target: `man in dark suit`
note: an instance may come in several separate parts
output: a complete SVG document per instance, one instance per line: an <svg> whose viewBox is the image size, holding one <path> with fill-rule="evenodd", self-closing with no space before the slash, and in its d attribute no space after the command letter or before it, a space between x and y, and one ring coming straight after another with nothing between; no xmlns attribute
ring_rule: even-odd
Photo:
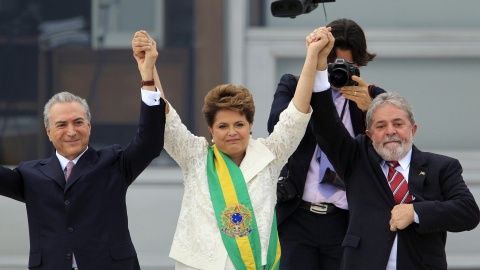
<svg viewBox="0 0 480 270"><path fill-rule="evenodd" d="M366 118L367 129L366 134L352 138L341 123L333 105L330 91L320 91L326 89L315 89L312 99L314 132L325 141L322 147L339 174L345 180L348 203L350 210L350 222L343 244L345 248L342 269L395 269L400 270L423 269L447 269L445 249L447 231L456 232L474 229L479 224L480 212L473 196L463 180L461 164L456 159L432 153L422 152L413 145L413 139L417 128L412 109L408 102L398 94L386 93L377 96L372 102L368 110Z"/></svg>
<svg viewBox="0 0 480 270"><path fill-rule="evenodd" d="M343 252L342 244L348 225L348 206L344 186L338 187L328 182L327 178L335 179L335 171L319 146L321 142L316 139L312 129L308 127L300 144L282 171L284 179L278 187L277 219L279 236L282 248L280 269L297 269L300 264L304 269L327 270L340 269ZM334 43L319 53L318 75L327 68L327 63L333 63L339 56L358 66L364 66L376 56L367 51L365 36L361 27L353 21L348 19L338 19L328 25L334 38ZM353 89L357 94L348 98L342 97L340 89L330 88L339 115L352 136L365 133L365 112L372 99L379 94L386 92L378 86L363 84L355 86L344 86L345 90ZM268 132L272 132L281 112L286 108L294 95L298 80L296 76L289 74L284 74L281 79L276 90L268 122ZM329 167L330 174L326 174L321 168ZM320 189L319 186L327 186L327 190Z"/></svg>
<svg viewBox="0 0 480 270"><path fill-rule="evenodd" d="M127 188L162 150L165 119L165 102L160 100L161 94L154 86L153 77L154 64L158 54L153 43L139 67L143 82L142 99L139 126L136 136L126 148L116 145L97 150L88 145L91 128L89 107L84 99L67 92L58 93L45 104L44 121L48 136L56 150L50 158L39 160L23 162L13 170L0 166L0 194L25 203L27 211L30 237L30 255L28 269L63 270L78 269L82 270L131 269L140 269L135 249L129 233L126 200Z"/></svg>

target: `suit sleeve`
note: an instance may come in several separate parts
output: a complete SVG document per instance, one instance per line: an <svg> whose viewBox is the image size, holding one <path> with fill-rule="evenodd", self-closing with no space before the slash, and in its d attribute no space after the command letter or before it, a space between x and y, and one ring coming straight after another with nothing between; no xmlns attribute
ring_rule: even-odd
<svg viewBox="0 0 480 270"><path fill-rule="evenodd" d="M463 180L462 173L462 168L458 160L442 156L434 156L437 158L429 163L435 168L428 168L427 177L434 178L429 181L438 182L439 193L434 192L430 189L426 191L429 186L425 185L423 194L424 198L417 198L413 204L415 212L419 215L419 225L418 229L420 233L439 232L457 232L474 229L480 223L480 212L477 204L473 196Z"/></svg>
<svg viewBox="0 0 480 270"><path fill-rule="evenodd" d="M148 106L143 102L141 102L141 107L139 125L135 137L123 151L121 166L127 175L127 181L130 185L138 176L150 163L153 159L159 156L164 145L165 115L165 103L162 98L160 101L160 105L152 106Z"/></svg>
<svg viewBox="0 0 480 270"><path fill-rule="evenodd" d="M346 181L348 181L348 171L354 166L357 149L356 143L354 138L352 138L339 117L336 109L334 105L331 91L321 91L323 92L313 93L311 103L313 110L311 123L316 139L320 146L327 156L339 175Z"/></svg>
<svg viewBox="0 0 480 270"><path fill-rule="evenodd" d="M272 133L276 124L279 120L280 115L288 106L288 105L293 98L295 91L297 83L296 79L293 75L289 74L284 74L281 78L280 82L279 82L275 93L273 102L272 104L267 127L269 133Z"/></svg>
<svg viewBox="0 0 480 270"><path fill-rule="evenodd" d="M22 178L20 173L16 169L14 170L1 166L0 167L0 195L14 199L19 201L24 202L24 186Z"/></svg>

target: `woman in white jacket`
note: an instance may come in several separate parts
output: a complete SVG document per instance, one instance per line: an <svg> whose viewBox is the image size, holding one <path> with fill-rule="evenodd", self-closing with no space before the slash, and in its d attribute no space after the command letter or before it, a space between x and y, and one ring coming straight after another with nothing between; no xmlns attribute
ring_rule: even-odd
<svg viewBox="0 0 480 270"><path fill-rule="evenodd" d="M205 269L212 270L235 269L278 269L280 250L277 234L275 217L276 189L277 181L280 171L303 137L311 114L310 102L316 69L326 70L326 63L319 63L320 55L329 53L335 40L326 27L320 27L307 36L307 54L295 95L287 109L282 113L274 131L266 138L253 139L250 135L255 109L251 93L244 86L220 85L211 90L205 98L203 111L214 145L210 147L207 138L194 136L183 124L174 108L169 104L167 109L164 148L182 169L185 189L181 210L169 257L176 259L176 269ZM145 31L140 31L135 34L132 44L134 55L139 63L143 60L143 51L149 48L152 40ZM153 69L152 74L156 87L163 92L157 72Z"/></svg>

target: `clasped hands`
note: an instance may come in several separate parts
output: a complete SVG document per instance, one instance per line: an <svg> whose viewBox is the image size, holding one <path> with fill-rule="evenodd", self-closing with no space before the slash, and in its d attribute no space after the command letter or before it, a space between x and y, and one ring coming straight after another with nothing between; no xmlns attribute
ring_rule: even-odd
<svg viewBox="0 0 480 270"><path fill-rule="evenodd" d="M364 111L368 110L369 107L372 100L369 93L368 84L361 78L357 76L352 76L352 80L359 84L356 86L345 86L339 89L333 89L340 91L343 97L353 101L357 104L358 108ZM321 27L316 29L312 32L306 37L306 46L308 47L313 42L324 39L328 39L328 44L319 52L318 56L317 69L322 71L327 68L328 55L333 47L335 40L331 33L331 27ZM336 53L341 49L336 48Z"/></svg>
<svg viewBox="0 0 480 270"><path fill-rule="evenodd" d="M158 56L158 52L156 46L156 42L149 36L147 32L142 30L135 33L132 43L133 55L137 62L142 78L142 80L147 81L152 80L154 77L155 62Z"/></svg>

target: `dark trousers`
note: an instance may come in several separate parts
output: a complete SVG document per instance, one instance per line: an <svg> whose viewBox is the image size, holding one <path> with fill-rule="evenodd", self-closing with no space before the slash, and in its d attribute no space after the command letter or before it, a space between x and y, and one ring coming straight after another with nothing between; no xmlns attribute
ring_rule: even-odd
<svg viewBox="0 0 480 270"><path fill-rule="evenodd" d="M348 211L343 211L338 213L326 214L317 214L301 208L298 208L279 225L278 230L281 247L281 253L280 270L295 270L299 269L312 270L335 270L340 268L343 252L342 244L348 225Z"/></svg>

